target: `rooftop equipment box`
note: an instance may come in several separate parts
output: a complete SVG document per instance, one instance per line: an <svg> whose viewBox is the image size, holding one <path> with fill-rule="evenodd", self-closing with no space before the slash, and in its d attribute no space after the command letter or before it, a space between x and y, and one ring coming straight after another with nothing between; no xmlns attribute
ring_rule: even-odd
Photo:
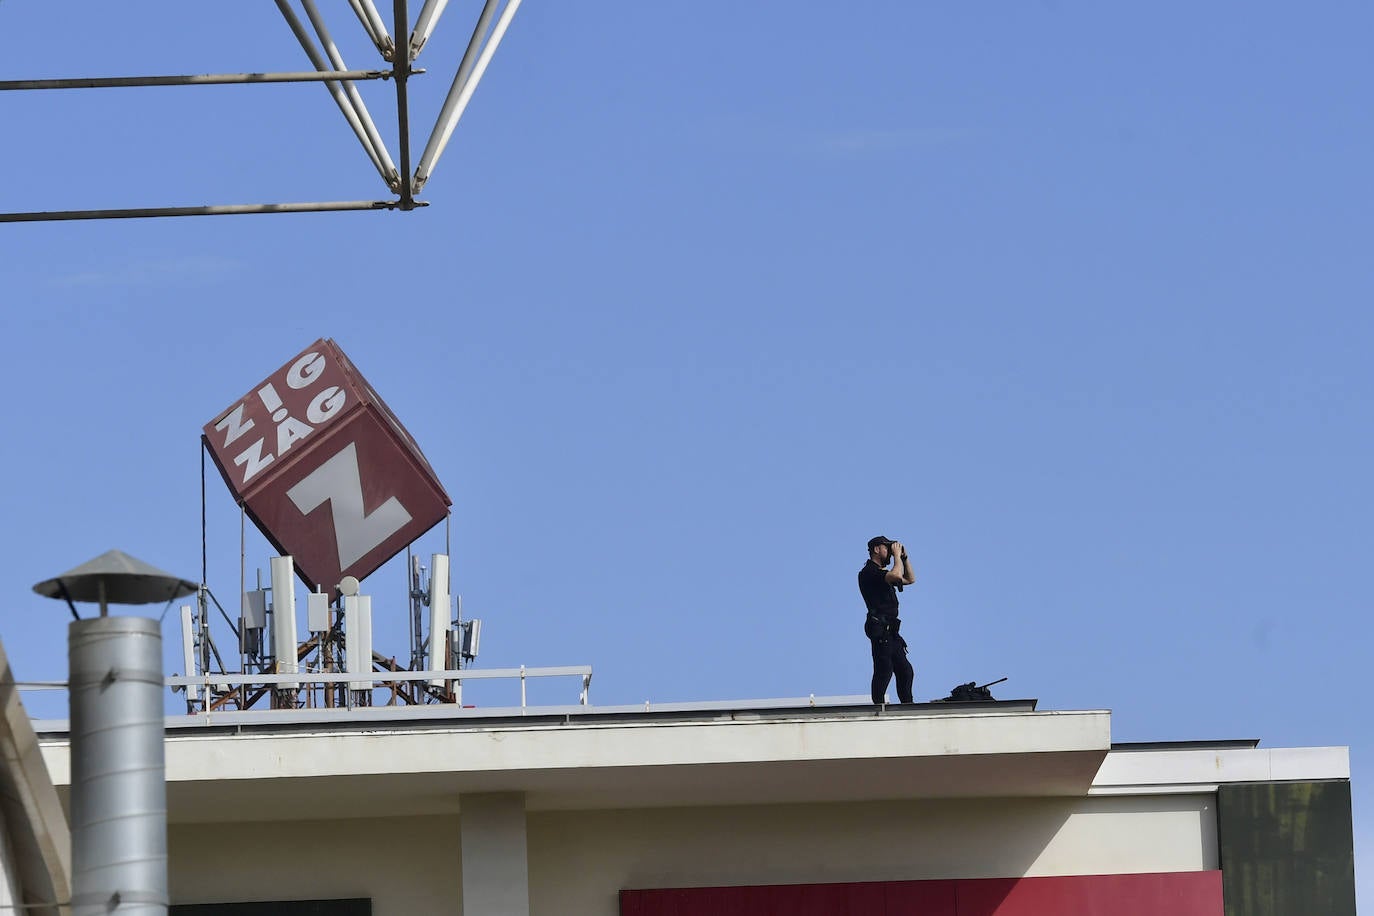
<svg viewBox="0 0 1374 916"><path fill-rule="evenodd" d="M211 455L235 498L279 552L294 556L296 570L310 588L322 587L332 592L345 574L363 579L447 515L450 499L413 438L332 339L319 339L203 427Z"/></svg>

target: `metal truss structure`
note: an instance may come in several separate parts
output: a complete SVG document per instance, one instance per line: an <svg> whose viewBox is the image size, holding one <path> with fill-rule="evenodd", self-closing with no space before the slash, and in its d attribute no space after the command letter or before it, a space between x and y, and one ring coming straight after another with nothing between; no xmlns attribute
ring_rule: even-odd
<svg viewBox="0 0 1374 916"><path fill-rule="evenodd" d="M14 222L369 210L411 210L428 205L415 197L429 180L471 98L519 8L521 0L485 0L447 96L413 172L408 93L408 78L424 72L412 66L437 25L449 0L425 0L412 28L407 0L392 0L391 32L373 0L347 0L362 29L387 66L375 69L348 69L315 0L297 0L311 27L307 29L292 0L273 0L313 66L315 71L0 81L0 91L14 91L305 82L323 82L394 199L250 204L0 213L0 222ZM374 79L394 82L397 114L399 166L392 157L355 84Z"/></svg>

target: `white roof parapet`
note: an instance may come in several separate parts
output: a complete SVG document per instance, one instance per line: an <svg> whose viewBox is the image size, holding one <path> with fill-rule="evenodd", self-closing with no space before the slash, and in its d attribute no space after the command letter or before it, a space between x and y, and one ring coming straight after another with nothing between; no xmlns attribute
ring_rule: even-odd
<svg viewBox="0 0 1374 916"><path fill-rule="evenodd" d="M166 716L165 727L169 733L180 733L203 728L246 727L260 730L309 728L314 730L368 726L384 723L402 727L407 723L490 725L483 720L544 720L563 717L569 725L575 717L588 724L613 718L653 716L656 723L670 717L746 718L750 716L787 714L792 711L809 715L812 709L844 710L866 716L949 715L976 712L1035 712L1037 700L1000 700L993 705L982 702L945 702L874 707L867 695L815 696L810 697L679 703L652 703L600 706L585 704L473 707L446 704L262 710L219 710ZM70 731L68 719L34 719L33 728L46 739L58 738ZM431 677L432 672L408 672L410 681ZM556 674L581 673L570 669L538 669ZM292 675L257 676L283 682ZM203 679L178 677L168 681L198 682ZM489 676L507 676L503 670ZM56 682L51 686L65 688L65 684ZM344 675L340 679L363 677Z"/></svg>
<svg viewBox="0 0 1374 916"><path fill-rule="evenodd" d="M1021 702L972 708L941 704L896 707L810 706L692 710L536 717L525 714L506 719L353 720L280 728L265 724L230 730L193 728L167 735L168 813L173 822L276 819L307 816L343 796L353 800L356 817L432 812L434 798L454 806L464 793L523 792L530 810L544 810L1001 796L1014 784L1019 795L1083 797L1111 747L1109 711L1035 712ZM70 778L66 742L49 738L43 748L56 783Z"/></svg>
<svg viewBox="0 0 1374 916"><path fill-rule="evenodd" d="M1139 748L1115 748L1107 755L1090 789L1090 795L1113 795L1215 792L1221 784L1257 782L1346 780L1350 778L1349 751L1347 747L1281 748L1233 747L1163 748L1146 746Z"/></svg>

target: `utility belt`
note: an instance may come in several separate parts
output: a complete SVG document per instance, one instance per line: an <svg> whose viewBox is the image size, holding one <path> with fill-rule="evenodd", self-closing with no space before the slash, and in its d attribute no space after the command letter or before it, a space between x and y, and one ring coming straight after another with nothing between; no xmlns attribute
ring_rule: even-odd
<svg viewBox="0 0 1374 916"><path fill-rule="evenodd" d="M876 614L869 612L864 625L864 631L867 637L876 641L885 641L899 636L900 624L900 619Z"/></svg>

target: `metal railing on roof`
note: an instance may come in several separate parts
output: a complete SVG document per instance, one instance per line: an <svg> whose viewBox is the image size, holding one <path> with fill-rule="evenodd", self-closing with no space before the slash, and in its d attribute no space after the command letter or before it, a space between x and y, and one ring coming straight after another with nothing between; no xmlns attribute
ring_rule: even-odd
<svg viewBox="0 0 1374 916"><path fill-rule="evenodd" d="M520 708L527 707L527 681L531 678L564 677L574 676L582 678L578 704L587 706L592 672L591 666L563 666L530 668L523 665L516 668L492 669L457 669L437 671L377 671L356 674L301 671L283 674L228 673L188 676L182 675L165 678L167 686L173 689L222 687L296 685L307 686L335 684L361 685L356 689L366 691L381 683L441 680L456 682L496 679L518 679L520 686Z"/></svg>
<svg viewBox="0 0 1374 916"><path fill-rule="evenodd" d="M400 683L441 679L459 686L464 682L503 680L514 680L519 682L519 707L499 707L522 715L529 708L527 682L532 679L571 677L579 679L579 689L576 704L561 708L584 709L588 707L592 668L588 665L540 667L522 666L513 668L428 671L374 671L366 673L345 673L301 671L283 674L229 672L204 675L174 675L163 680L171 691L200 691L201 696L209 696L215 688L242 688L244 694L253 689L290 688L294 694L329 685L347 685L355 689L345 690L345 702L333 708L294 707L269 710L237 709L204 709L167 717L168 725L196 721L230 724L241 721L276 721L319 718L316 714L356 713L364 710L408 709L414 711L425 710L428 715L447 716L472 711L458 703L430 703L402 707L371 703L372 691ZM25 681L15 684L21 692L68 690L67 681ZM60 731L66 729L66 721L57 719L34 719L40 731Z"/></svg>

